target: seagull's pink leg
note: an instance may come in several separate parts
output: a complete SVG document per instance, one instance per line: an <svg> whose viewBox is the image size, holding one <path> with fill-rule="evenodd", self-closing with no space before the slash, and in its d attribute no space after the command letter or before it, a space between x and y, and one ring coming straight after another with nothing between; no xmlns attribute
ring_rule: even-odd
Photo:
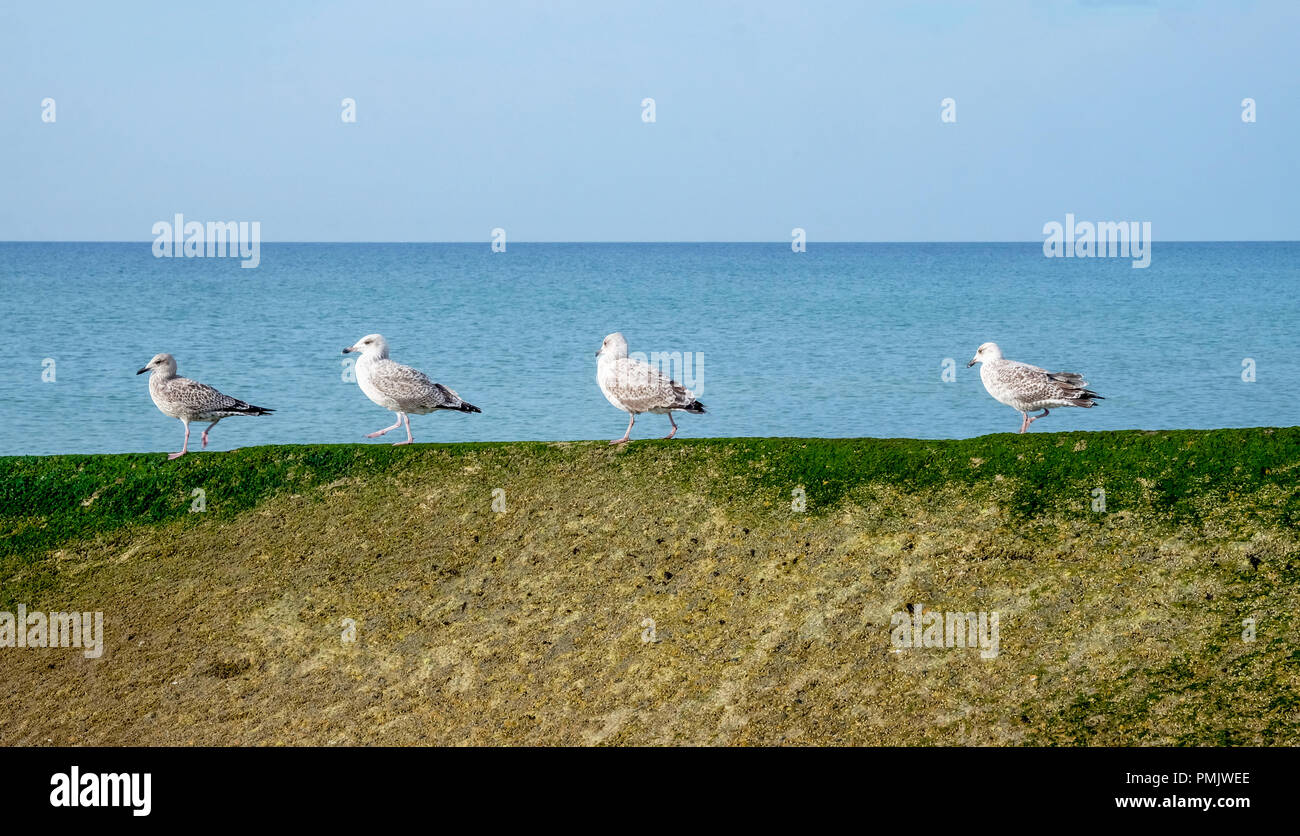
<svg viewBox="0 0 1300 836"><path fill-rule="evenodd" d="M1026 432L1029 425L1030 421L1028 413L1022 413L1023 418L1022 420L1022 424L1018 432L1022 434Z"/></svg>
<svg viewBox="0 0 1300 836"><path fill-rule="evenodd" d="M625 443L629 441L630 433L635 421L635 414L630 412L630 418L629 423L624 435L619 439L613 440L609 443L612 445L617 445Z"/></svg>
<svg viewBox="0 0 1300 836"><path fill-rule="evenodd" d="M1050 413L1045 407L1043 413L1039 415L1031 417L1026 414L1026 420L1025 427L1027 428L1032 422L1048 415Z"/></svg>
<svg viewBox="0 0 1300 836"><path fill-rule="evenodd" d="M672 431L668 435L664 437L664 440L668 440L673 438L678 430L678 426L676 425L670 410L669 410L668 416L672 425Z"/></svg>
<svg viewBox="0 0 1300 836"><path fill-rule="evenodd" d="M203 431L201 435L202 444L202 448L206 449L208 442L208 432L216 426L220 419L214 421L205 429Z"/></svg>
<svg viewBox="0 0 1300 836"><path fill-rule="evenodd" d="M393 425L384 429L372 433L366 434L365 438L375 438L383 435L390 431L397 429L402 426L402 413L398 412L398 421Z"/></svg>
<svg viewBox="0 0 1300 836"><path fill-rule="evenodd" d="M184 421L185 429L185 437L182 451L169 454L167 459L173 460L186 454L188 446L188 441L190 433L189 423Z"/></svg>
<svg viewBox="0 0 1300 836"><path fill-rule="evenodd" d="M409 416L405 413L401 413L401 416L405 423L408 438L404 441L396 442L393 446L398 446L410 444L413 442L413 438L409 422Z"/></svg>

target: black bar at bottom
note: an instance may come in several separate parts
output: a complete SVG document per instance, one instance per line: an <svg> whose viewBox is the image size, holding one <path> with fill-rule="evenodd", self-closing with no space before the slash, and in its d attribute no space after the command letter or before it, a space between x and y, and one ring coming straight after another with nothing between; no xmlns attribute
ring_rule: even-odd
<svg viewBox="0 0 1300 836"><path fill-rule="evenodd" d="M570 820L588 805L651 805L665 825L677 817L696 825L701 818L765 816L784 809L806 817L834 813L867 815L879 809L924 812L926 823L987 821L987 813L1043 813L1074 822L1127 819L1229 822L1256 811L1284 812L1297 762L1295 749L305 749L85 749L5 749L7 779L0 782L0 806L9 816L20 811L43 821L193 822L262 821L284 815L299 823L454 810L475 811L486 819L527 812L533 823ZM685 799L698 811L690 814L676 805Z"/></svg>

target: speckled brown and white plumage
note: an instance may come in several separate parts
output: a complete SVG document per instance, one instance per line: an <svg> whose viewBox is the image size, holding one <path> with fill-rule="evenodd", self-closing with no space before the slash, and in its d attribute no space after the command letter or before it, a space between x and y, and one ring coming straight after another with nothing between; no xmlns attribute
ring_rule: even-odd
<svg viewBox="0 0 1300 836"><path fill-rule="evenodd" d="M615 443L627 440L636 415L649 412L668 415L674 431L668 437L675 435L677 427L671 413L678 410L702 415L706 410L692 392L645 362L628 357L628 348L626 340L621 333L616 332L607 336L597 354L597 382L606 399L613 405L631 416L627 434Z"/></svg>
<svg viewBox="0 0 1300 836"><path fill-rule="evenodd" d="M211 386L177 375L177 361L171 354L163 353L157 355L136 374L152 371L149 381L149 389L152 400L161 412L182 421L185 426L185 443L181 452L170 455L173 459L187 452L190 421L211 422L202 434L203 447L207 447L209 431L223 418L239 415L258 416L271 414L274 410L252 405L246 402L223 394Z"/></svg>
<svg viewBox="0 0 1300 836"><path fill-rule="evenodd" d="M169 374L157 370L150 376L149 389L154 404L166 415L186 421L211 421L237 415L263 415L274 411L254 406L246 402L224 394L208 385L177 375L174 359Z"/></svg>
<svg viewBox="0 0 1300 836"><path fill-rule="evenodd" d="M426 414L441 409L461 411L480 411L475 408L468 410L463 409L467 404L454 390L433 381L419 370L396 362L386 357L371 357L364 355L356 363L356 376L359 384L365 394L375 403L393 411L414 414Z"/></svg>
<svg viewBox="0 0 1300 836"><path fill-rule="evenodd" d="M1040 416L1030 417L1029 413L1042 410L1068 406L1090 408L1103 397L1087 388L1087 383L1079 374L1064 372L1050 372L1043 368L1004 358L1000 349L994 342L981 345L968 365L983 363L979 374L986 389L996 400L1021 412L1025 417L1021 431Z"/></svg>
<svg viewBox="0 0 1300 836"><path fill-rule="evenodd" d="M426 414L440 410L479 413L479 408L463 400L455 391L444 385L433 381L419 370L390 360L388 344L381 335L374 334L364 337L352 346L344 349L344 353L360 352L361 356L356 362L355 373L358 384L366 396L375 403L398 414L398 424L367 436L374 437L382 435L406 422L408 434L408 443L412 440L409 424L409 414Z"/></svg>

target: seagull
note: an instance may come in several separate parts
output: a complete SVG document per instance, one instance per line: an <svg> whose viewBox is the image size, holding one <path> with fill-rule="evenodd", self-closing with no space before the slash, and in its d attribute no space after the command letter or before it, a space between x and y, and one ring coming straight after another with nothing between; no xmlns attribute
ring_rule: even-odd
<svg viewBox="0 0 1300 836"><path fill-rule="evenodd" d="M153 370L149 380L149 391L155 404L164 414L181 420L185 426L185 438L182 451L169 454L170 461L187 453L191 421L211 421L201 435L203 449L208 445L208 434L222 418L238 415L258 416L270 414L275 410L255 406L223 394L212 387L177 375L177 362L171 354L159 353L146 366L137 371L137 375Z"/></svg>
<svg viewBox="0 0 1300 836"><path fill-rule="evenodd" d="M417 369L397 363L389 358L389 346L384 337L378 334L371 334L360 339L357 343L342 350L344 354L361 353L355 365L356 379L363 392L375 403L398 414L398 420L394 425L366 435L365 438L376 438L398 428L405 422L407 437L405 441L396 442L394 446L409 444L413 441L408 414L426 414L439 410L449 410L467 413L482 413L479 408L462 400L456 392L441 384L434 382Z"/></svg>
<svg viewBox="0 0 1300 836"><path fill-rule="evenodd" d="M988 342L981 345L967 367L982 361L981 379L987 391L997 400L1020 411L1024 417L1019 433L1025 433L1032 422L1049 414L1049 408L1070 406L1090 408L1103 397L1086 388L1088 383L1079 374L1060 372L1055 373L1025 363L1005 359L996 343ZM1042 414L1031 417L1028 413L1043 409Z"/></svg>
<svg viewBox="0 0 1300 836"><path fill-rule="evenodd" d="M695 414L705 414L704 405L696 399L693 393L644 362L628 358L628 343L621 333L616 332L606 336L597 354L597 381L603 394L611 404L630 415L629 425L622 438L611 441L611 446L628 442L636 415L647 412L668 415L673 430L664 439L673 439L678 429L671 411L679 410Z"/></svg>

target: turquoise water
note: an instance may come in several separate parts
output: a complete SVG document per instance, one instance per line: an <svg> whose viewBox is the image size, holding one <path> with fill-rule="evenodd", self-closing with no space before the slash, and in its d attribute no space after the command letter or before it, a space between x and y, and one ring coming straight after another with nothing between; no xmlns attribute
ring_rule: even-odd
<svg viewBox="0 0 1300 836"><path fill-rule="evenodd" d="M627 419L606 402L595 383L595 353L606 333L620 329L634 352L690 352L688 374L709 414L681 416L682 436L857 436L964 437L1017 430L1021 416L989 398L967 362L980 342L997 341L1010 358L1083 374L1106 399L1095 409L1061 409L1031 431L1232 427L1299 424L1300 243L1156 243L1150 268L1133 270L1125 259L1047 259L1040 244L810 244L807 253L792 253L788 244L517 244L493 254L487 244L263 244L259 268L243 270L236 259L156 259L147 243L0 243L0 279L8 360L0 369L0 455L178 450L182 425L156 411L138 369L159 351L176 355L181 373L278 413L271 417L226 419L213 433L211 450L275 443L355 442L394 420L345 379L341 348L372 331L386 335L396 360L416 366L483 409L482 415L439 414L412 417L416 441L615 438ZM641 417L632 437L658 437L669 429L663 415ZM1254 360L1255 382L1241 380L1245 358ZM942 379L947 358L955 365L955 382ZM43 381L50 359L55 381Z"/></svg>

